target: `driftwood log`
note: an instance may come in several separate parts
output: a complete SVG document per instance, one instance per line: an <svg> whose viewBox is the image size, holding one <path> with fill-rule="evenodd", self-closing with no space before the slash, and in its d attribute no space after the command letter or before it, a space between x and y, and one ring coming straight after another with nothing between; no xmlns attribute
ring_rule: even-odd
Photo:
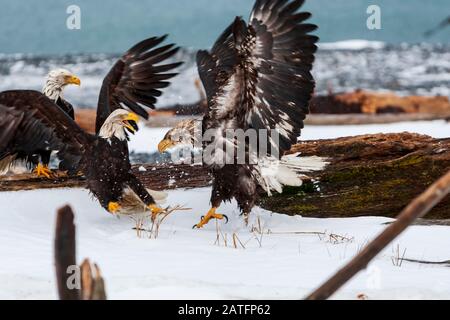
<svg viewBox="0 0 450 320"><path fill-rule="evenodd" d="M369 135L336 139L303 142L293 147L292 152L300 152L305 156L315 156L326 157L330 163L324 170L310 174L311 179L299 188L286 188L283 194L270 197L262 196L259 205L267 209L290 215L302 215L308 217L336 217L381 216L394 217L416 197L447 171L450 167L450 139L434 139L430 137L416 134L402 133L403 134ZM147 187L157 190L184 188L205 187L210 185L212 178L201 166L181 165L164 166L138 165L133 168L135 174L142 180ZM76 178L59 177L53 180L34 179L29 174L0 179L0 191L27 190L41 188L84 187L86 182L80 177ZM427 219L450 219L450 197L447 197L427 215Z"/></svg>
<svg viewBox="0 0 450 320"><path fill-rule="evenodd" d="M448 119L450 115L450 102L448 98L440 96L432 97L410 96L402 97L392 93L378 93L361 90L357 90L353 92L314 96L311 101L310 106L311 113L306 120L306 125L328 125L388 123L407 121ZM151 127L172 127L187 117L201 118L207 107L206 100L200 83L195 81L201 98L197 103L170 106L151 111L149 120L146 124ZM94 132L96 109L77 109L76 120L79 126L89 132Z"/></svg>
<svg viewBox="0 0 450 320"><path fill-rule="evenodd" d="M105 282L102 277L100 269L97 264L91 265L90 259L85 259L81 266L77 267L76 262L76 228L74 222L74 213L69 205L59 209L57 213L55 236L55 259L56 281L58 292L59 300L106 300ZM76 274L77 270L81 270L79 274Z"/></svg>
<svg viewBox="0 0 450 320"><path fill-rule="evenodd" d="M76 265L76 244L75 233L74 216L73 212L69 206L66 206L58 210L57 215L55 238L55 260L56 280L58 292L60 300L80 300L80 291L75 288L68 288L68 282L70 275L67 271L69 267Z"/></svg>
<svg viewBox="0 0 450 320"><path fill-rule="evenodd" d="M430 137L416 134L402 133L404 134L371 135L303 143L294 147L292 152L302 152L304 156L313 155L328 157L331 164L323 171L312 177L319 181L305 184L301 190L295 189L287 190L281 195L262 199L262 206L270 210L293 215L297 214L314 217L352 217L368 215L394 217L413 199L450 169L450 139L434 139ZM447 197L426 216L430 219L450 219L450 197Z"/></svg>

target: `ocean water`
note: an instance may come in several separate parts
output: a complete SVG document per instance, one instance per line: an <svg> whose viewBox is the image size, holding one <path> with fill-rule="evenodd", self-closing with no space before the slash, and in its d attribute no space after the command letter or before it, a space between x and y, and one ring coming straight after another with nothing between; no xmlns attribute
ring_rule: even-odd
<svg viewBox="0 0 450 320"><path fill-rule="evenodd" d="M41 89L48 71L55 68L68 68L82 79L82 88L69 87L65 96L78 107L95 107L102 80L118 56L138 41L153 35L170 34L169 40L177 43L184 48L175 59L187 62L179 69L180 75L176 77L157 105L165 106L177 103L191 103L199 100L199 94L194 85L194 80L198 77L195 65L195 49L210 47L217 37L236 15L248 16L254 0L130 0L126 1L112 0L26 0L20 1L0 0L0 91L11 89ZM313 13L312 21L319 25L317 33L321 39L320 48L314 70L318 93L351 91L358 88L379 91L390 90L402 95L410 94L450 96L450 26L429 38L423 35L450 15L450 0L434 0L425 2L421 0L306 0L305 8ZM367 14L366 9L372 3L381 7L382 30L369 30L366 25ZM81 10L81 30L70 30L66 28L67 10L68 5L78 5Z"/></svg>
<svg viewBox="0 0 450 320"><path fill-rule="evenodd" d="M325 94L329 92L347 92L356 89L363 89L377 91L393 91L401 95L440 95L450 97L450 45L430 44L413 44L391 45L378 42L356 41L322 44L318 52L313 72L317 83L317 94ZM0 55L0 91L12 89L30 89L41 90L47 73L51 69L63 67L70 70L81 78L82 87L68 87L64 96L77 107L95 107L103 78L118 57L117 55L101 54L87 54L47 56L25 55L21 54L11 55ZM200 95L194 84L198 77L195 61L195 49L182 49L173 60L186 62L178 69L179 74L158 102L158 106L192 103L198 101Z"/></svg>
<svg viewBox="0 0 450 320"><path fill-rule="evenodd" d="M248 16L255 0L72 0L0 0L0 53L62 54L85 53L120 53L134 43L151 35L170 34L172 40L184 47L201 48L210 47L218 35L232 20L237 15ZM362 39L396 44L404 42L411 43L429 42L436 43L450 43L450 27L429 38L424 37L424 33L437 25L450 15L450 0L306 0L304 8L313 13L312 21L320 26L318 33L323 42L333 42L351 39ZM81 11L81 30L69 30L66 26L67 15L66 10L69 5L78 5ZM378 5L381 10L381 30L369 30L366 23L368 16L366 12L369 5Z"/></svg>

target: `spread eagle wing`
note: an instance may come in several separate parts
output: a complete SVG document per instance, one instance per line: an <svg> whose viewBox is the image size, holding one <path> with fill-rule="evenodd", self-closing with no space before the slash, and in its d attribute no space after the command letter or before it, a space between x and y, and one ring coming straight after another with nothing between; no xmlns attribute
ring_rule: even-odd
<svg viewBox="0 0 450 320"><path fill-rule="evenodd" d="M15 91L7 91L0 93L0 160L19 153L24 153L29 154L36 150L47 150L58 151L57 156L62 162L63 167L69 170L77 170L84 159L85 153L85 149L89 144L91 136L86 133L63 111L52 101L40 92L32 91L17 90Z"/></svg>
<svg viewBox="0 0 450 320"><path fill-rule="evenodd" d="M178 74L169 72L183 63L160 64L165 60L175 55L180 49L173 44L157 47L166 39L167 35L162 37L153 37L145 40L137 44L130 49L118 60L104 79L100 94L97 111L96 128L97 134L101 127L110 114L117 109L126 107L143 118L148 119L148 114L144 107L154 109L157 98L162 94L161 89L165 88L171 84L167 81Z"/></svg>
<svg viewBox="0 0 450 320"><path fill-rule="evenodd" d="M318 37L309 34L318 27L305 22L311 15L305 12L297 12L305 0L257 0L248 25L239 17L220 37L210 52L200 51L198 55L198 63L199 73L208 97L208 110L205 119L218 119L232 115L236 117L241 129L272 130L278 133L279 141L270 140L268 144L276 147L280 155L291 148L300 135L304 120L309 111L309 103L316 85L311 74Z"/></svg>

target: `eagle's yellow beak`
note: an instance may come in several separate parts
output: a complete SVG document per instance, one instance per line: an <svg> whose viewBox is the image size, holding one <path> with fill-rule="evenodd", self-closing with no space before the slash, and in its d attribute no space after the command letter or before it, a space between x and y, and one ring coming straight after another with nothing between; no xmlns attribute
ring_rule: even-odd
<svg viewBox="0 0 450 320"><path fill-rule="evenodd" d="M138 131L138 127L137 124L139 121L139 116L136 114L132 112L131 111L128 115L123 118L122 122L125 128L126 128L132 133L134 133Z"/></svg>
<svg viewBox="0 0 450 320"><path fill-rule="evenodd" d="M158 146L158 149L160 153L163 153L176 145L175 144L171 139L165 139L161 141Z"/></svg>
<svg viewBox="0 0 450 320"><path fill-rule="evenodd" d="M77 77L73 75L72 76L68 76L66 79L66 84L71 84L80 86L81 84L81 80Z"/></svg>

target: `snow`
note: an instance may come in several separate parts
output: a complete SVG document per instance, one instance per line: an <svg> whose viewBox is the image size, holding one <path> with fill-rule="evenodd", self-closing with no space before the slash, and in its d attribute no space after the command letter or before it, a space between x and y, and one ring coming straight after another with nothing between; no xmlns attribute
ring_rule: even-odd
<svg viewBox="0 0 450 320"><path fill-rule="evenodd" d="M430 136L436 138L446 138L450 137L450 123L443 120L437 120L435 121L426 121L404 122L385 124L349 125L307 125L302 131L300 139L302 141L325 139L332 139L342 137L367 134L390 133L413 132ZM136 135L131 136L129 143L129 148L131 152L152 154L158 152L158 145L165 135L171 128L167 127L159 128L147 127L141 123L140 128ZM29 171L23 166L17 166L14 171L16 173L21 173ZM139 168L139 171L143 171L143 168ZM180 149L186 147L181 145Z"/></svg>
<svg viewBox="0 0 450 320"><path fill-rule="evenodd" d="M302 132L301 140L305 140L332 139L342 137L359 135L385 133L391 133L412 132L427 135L436 138L445 138L450 137L450 123L443 120L438 120L434 121L427 121L405 122L386 124L349 125L312 126L305 126Z"/></svg>
<svg viewBox="0 0 450 320"><path fill-rule="evenodd" d="M376 50L383 49L387 45L383 42L376 41L372 41L357 39L349 40L328 43L319 43L319 49L324 50L353 50L357 51L367 49L371 49Z"/></svg>
<svg viewBox="0 0 450 320"><path fill-rule="evenodd" d="M360 251L363 246L385 228L385 223L392 221L386 218L318 219L285 216L255 207L251 219L251 226L259 216L264 232L262 236L245 227L234 202L222 205L219 212L229 216L230 224L219 223L222 233L227 235L228 246L221 240L220 246L215 244L217 234L214 221L203 230L191 229L209 209L210 188L169 191L168 205L187 205L192 210L176 212L165 221L157 239L138 238L133 230L134 223L126 216L119 219L106 213L85 189L40 190L0 193L0 299L57 299L54 279L53 250L55 211L64 204L71 204L76 212L78 262L87 257L99 264L104 274L109 299L300 299L318 286ZM449 260L450 227L438 226L413 226L372 262L367 271L362 272L335 295L334 299L355 299L361 293L372 299L450 299L450 268L436 265L425 265L403 262L402 266L395 266L392 260L398 245L402 254L406 248L406 258L433 261ZM450 137L450 124L443 121L411 122L380 125L327 126L306 126L302 133L302 140L324 139L361 134L411 131L430 135L436 138ZM136 152L156 152L157 145L169 128L144 128L130 142L130 149ZM234 248L232 238L235 232L246 247ZM331 233L346 237L336 242L330 237ZM293 232L324 232L323 236Z"/></svg>
<svg viewBox="0 0 450 320"><path fill-rule="evenodd" d="M316 125L318 126L311 125L305 126L302 132L301 140L331 139L341 137L366 134L389 133L414 132L431 136L435 138L443 138L450 137L450 123L441 120L435 121L427 121L405 122L386 124L350 125L334 125L328 126ZM157 152L157 147L159 143L170 128L152 128L141 126L140 130L136 135L132 137L129 145L131 151L149 153Z"/></svg>
<svg viewBox="0 0 450 320"><path fill-rule="evenodd" d="M130 137L129 146L130 151L133 151L137 153L153 153L158 151L158 145L160 141L164 138L164 135L172 128L153 128L147 127L141 124L140 129L136 134Z"/></svg>
<svg viewBox="0 0 450 320"><path fill-rule="evenodd" d="M259 216L265 234L252 233L243 223L234 203L222 205L219 212L229 215L230 224L219 223L222 233L228 236L228 247L221 241L220 246L215 245L216 229L214 221L203 230L190 229L208 209L210 188L169 191L168 204L189 206L193 210L176 212L165 221L157 239L138 238L129 219L123 217L119 219L104 212L84 189L41 190L0 193L0 255L2 259L0 266L0 299L56 299L56 291L53 261L53 249L55 209L69 202L76 212L78 262L87 257L99 264L105 279L109 299L299 299L309 293L353 257L368 241L376 236L392 220L385 218L317 219L283 216L256 207L251 218L252 225ZM372 299L450 299L450 268L404 262L400 268L391 261L398 244L402 253L406 249L406 258L439 261L449 259L450 227L434 226L413 226L375 259L366 272L362 272L333 297L337 299L355 299L361 293ZM246 248L233 248L231 237L235 232ZM302 234L291 234L288 232L326 232L325 236ZM330 233L344 236L347 240L331 241Z"/></svg>

